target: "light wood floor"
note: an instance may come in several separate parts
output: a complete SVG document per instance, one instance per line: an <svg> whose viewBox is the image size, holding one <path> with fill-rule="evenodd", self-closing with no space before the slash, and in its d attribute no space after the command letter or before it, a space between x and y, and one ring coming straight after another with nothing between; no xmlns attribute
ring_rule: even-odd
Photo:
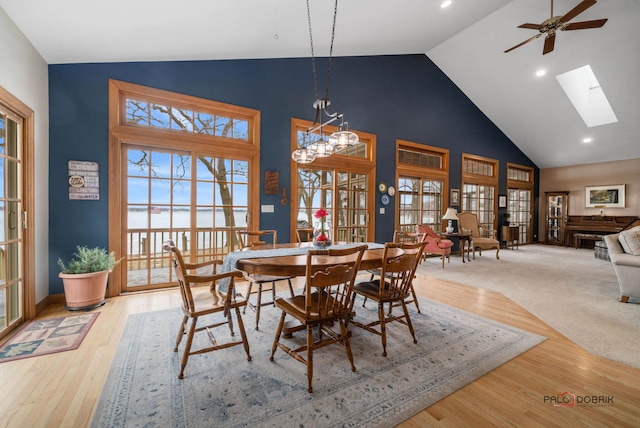
<svg viewBox="0 0 640 428"><path fill-rule="evenodd" d="M546 341L440 401L403 423L400 427L482 427L486 426L549 427L638 427L640 423L640 371L587 353L512 301L497 293L419 275L414 283L419 295L548 337ZM179 306L179 294L175 291L161 291L112 298L99 310L101 314L78 350L0 364L0 427L88 427L128 314L162 309ZM612 397L613 403L606 406L556 407L545 401L545 397L555 396L566 391L581 397L603 396ZM50 305L39 318L70 315L61 305ZM629 332L631 340L637 340L637 332ZM429 311L427 304L423 311ZM248 312L246 317L254 316Z"/></svg>

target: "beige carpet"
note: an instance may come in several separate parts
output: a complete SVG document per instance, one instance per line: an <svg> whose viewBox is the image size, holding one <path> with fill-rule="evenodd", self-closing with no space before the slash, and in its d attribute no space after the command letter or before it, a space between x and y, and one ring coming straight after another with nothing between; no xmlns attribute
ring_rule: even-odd
<svg viewBox="0 0 640 428"><path fill-rule="evenodd" d="M440 259L430 258L420 266L419 273L500 292L517 303L589 352L640 369L640 343L637 339L640 328L640 300L635 299L626 304L619 301L619 288L613 267L610 262L594 258L593 250L536 244L523 246L516 250L504 249L500 251L501 260L496 260L494 251L485 251L481 257L476 253L476 260L463 264L459 256L452 256L451 261L442 270Z"/></svg>

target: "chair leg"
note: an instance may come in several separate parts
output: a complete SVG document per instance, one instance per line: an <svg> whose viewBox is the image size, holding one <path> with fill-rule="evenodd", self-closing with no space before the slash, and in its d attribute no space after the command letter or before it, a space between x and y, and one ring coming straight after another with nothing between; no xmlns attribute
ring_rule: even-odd
<svg viewBox="0 0 640 428"><path fill-rule="evenodd" d="M351 368L352 372L356 372L356 368L353 361L353 356L348 337L348 332L346 328L346 320L339 320L340 325L341 333L343 340L342 340L345 346L348 358L351 365Z"/></svg>
<svg viewBox="0 0 640 428"><path fill-rule="evenodd" d="M386 328L385 321L386 317L384 311L384 306L382 302L381 301L378 305L378 309L381 331L381 337L383 349L383 356L387 357L386 346Z"/></svg>
<svg viewBox="0 0 640 428"><path fill-rule="evenodd" d="M292 283L290 278L287 279L290 292L292 298L293 297L295 296L294 291L292 287Z"/></svg>
<svg viewBox="0 0 640 428"><path fill-rule="evenodd" d="M249 345L244 326L240 311L238 307L236 307L235 310L236 316L238 321L238 325L240 332L242 338L243 346L247 355L247 360L251 362L252 356L251 358L250 352Z"/></svg>
<svg viewBox="0 0 640 428"><path fill-rule="evenodd" d="M419 307L419 304L418 299L412 283L411 285L411 292L413 297L413 301L417 309L418 313L421 313L421 311Z"/></svg>
<svg viewBox="0 0 640 428"><path fill-rule="evenodd" d="M312 384L313 372L313 326L308 324L307 329L307 368L308 388L308 392L311 393L313 392Z"/></svg>
<svg viewBox="0 0 640 428"><path fill-rule="evenodd" d="M185 315L182 320L178 334L176 340L175 349L174 347L174 352L178 352L178 347L182 339L182 338L186 332L186 324L188 319L189 318Z"/></svg>
<svg viewBox="0 0 640 428"><path fill-rule="evenodd" d="M185 346L181 362L181 369L178 378L182 380L184 376L184 372L190 353L190 349L192 345L194 335L196 329L197 317L193 317L191 321L191 326L190 324L188 333L187 340Z"/></svg>
<svg viewBox="0 0 640 428"><path fill-rule="evenodd" d="M259 324L261 305L262 305L261 301L263 285L260 281L258 284L257 300L256 309L255 307L256 317L256 324L255 329L259 331Z"/></svg>
<svg viewBox="0 0 640 428"><path fill-rule="evenodd" d="M274 355L277 348L278 343L279 343L284 324L286 314L283 310L282 313L277 329L272 347L272 351L270 357L270 361L274 361Z"/></svg>
<svg viewBox="0 0 640 428"><path fill-rule="evenodd" d="M408 326L413 338L414 344L417 344L417 340L415 336L415 332L409 315L408 309L404 301L401 301L403 309L405 315L406 323Z"/></svg>
<svg viewBox="0 0 640 428"><path fill-rule="evenodd" d="M250 281L248 281L248 286L246 298L247 304L243 309L243 312L241 313L245 314L247 306L249 306L249 301L251 293L252 287L252 282Z"/></svg>
<svg viewBox="0 0 640 428"><path fill-rule="evenodd" d="M446 267L445 266L445 254L444 251L441 257L442 261L442 268Z"/></svg>

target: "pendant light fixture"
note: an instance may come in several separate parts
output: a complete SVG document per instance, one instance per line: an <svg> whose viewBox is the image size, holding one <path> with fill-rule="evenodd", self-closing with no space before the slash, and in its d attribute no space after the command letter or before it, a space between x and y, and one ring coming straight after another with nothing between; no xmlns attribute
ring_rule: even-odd
<svg viewBox="0 0 640 428"><path fill-rule="evenodd" d="M335 0L333 23L327 71L327 75L324 98L319 98L315 57L313 41L309 0L306 0L308 20L312 63L316 100L312 104L317 113L313 123L304 133L298 149L292 153L292 159L298 163L305 164L313 162L317 157L328 157L336 151L340 151L359 143L358 135L348 129L348 123L344 121L344 115L337 112L331 113L327 110L331 103L328 97L333 45L334 40L338 0ZM327 137L323 132L323 127L337 120L341 120L338 131ZM320 135L313 134L318 130ZM323 116L327 118L323 123Z"/></svg>

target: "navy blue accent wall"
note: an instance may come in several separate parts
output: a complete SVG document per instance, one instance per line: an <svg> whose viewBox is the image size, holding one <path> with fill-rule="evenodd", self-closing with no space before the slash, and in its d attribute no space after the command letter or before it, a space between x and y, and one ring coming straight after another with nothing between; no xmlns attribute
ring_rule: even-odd
<svg viewBox="0 0 640 428"><path fill-rule="evenodd" d="M58 277L57 258L69 258L76 245L108 246L108 79L114 79L261 110L261 181L265 170L280 171L280 185L291 189L289 165L290 118L313 120L312 102L316 99L310 58L289 59L49 65L50 124L50 294L62 293L62 284ZM534 166L538 182L538 168L424 55L397 56L353 57L333 58L329 97L332 102L331 111L343 112L351 128L377 135L377 181L393 183L395 178L395 140L401 139L449 149L451 154L450 187L460 189L462 152L498 159L500 163L500 194L506 194L506 162ZM68 199L67 164L69 160L94 161L100 164L100 199L96 201L72 201ZM261 195L260 204L274 204L275 214L261 214L260 227L277 229L281 241L286 242L289 237L289 205L279 205L279 195ZM389 206L385 215L379 215L380 201L376 198L376 242L391 240L394 226L393 209ZM327 58L317 58L319 96L324 96Z"/></svg>

